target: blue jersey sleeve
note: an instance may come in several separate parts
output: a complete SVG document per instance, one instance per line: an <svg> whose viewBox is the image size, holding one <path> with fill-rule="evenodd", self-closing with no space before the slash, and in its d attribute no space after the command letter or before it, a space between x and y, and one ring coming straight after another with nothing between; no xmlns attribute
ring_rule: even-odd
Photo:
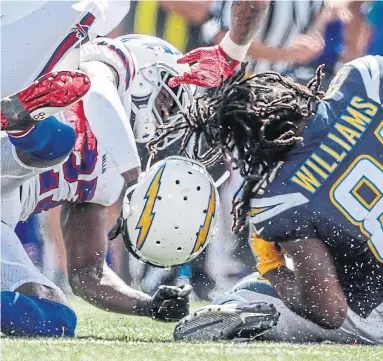
<svg viewBox="0 0 383 361"><path fill-rule="evenodd" d="M329 239L334 230L348 229L344 234L356 236L349 231L349 227L332 203L330 197L330 188L356 157L362 154L376 154L376 141L373 127L381 121L379 113L368 116L355 110L355 118L348 113L353 100L361 99L376 113L383 99L383 58L379 56L366 56L346 64L333 79L324 101L318 105L317 114L310 122L303 135L304 141L298 144L288 154L287 160L279 170L276 177L262 195L253 199L250 216L252 222L263 239L270 241L281 242L293 239L318 238ZM350 123L343 121L343 117L351 119ZM370 122L372 126L366 130ZM355 139L348 135L355 135Z"/></svg>
<svg viewBox="0 0 383 361"><path fill-rule="evenodd" d="M279 170L275 179L262 195L253 199L251 203L250 220L256 231L264 240L274 242L281 242L301 238L312 238L317 236L315 221L312 212L308 209L310 198L299 190L295 185L288 181L289 176L296 168L295 162L286 162Z"/></svg>

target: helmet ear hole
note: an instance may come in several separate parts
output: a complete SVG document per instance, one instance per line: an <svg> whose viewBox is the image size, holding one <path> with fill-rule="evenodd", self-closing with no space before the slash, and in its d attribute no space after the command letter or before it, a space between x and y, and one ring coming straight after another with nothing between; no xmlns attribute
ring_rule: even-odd
<svg viewBox="0 0 383 361"><path fill-rule="evenodd" d="M157 240L156 243L156 245L160 245L161 243L161 241Z"/></svg>

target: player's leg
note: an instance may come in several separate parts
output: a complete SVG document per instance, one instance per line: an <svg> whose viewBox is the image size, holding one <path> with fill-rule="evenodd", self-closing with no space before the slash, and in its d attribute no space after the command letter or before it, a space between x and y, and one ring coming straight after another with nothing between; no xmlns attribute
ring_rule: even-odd
<svg viewBox="0 0 383 361"><path fill-rule="evenodd" d="M53 70L64 69L78 69L80 62L80 50L74 48L89 35L105 36L113 30L123 19L129 11L129 1L82 1L74 0L60 1L51 0L47 1L26 1L21 5L14 1L2 1L1 14L1 28L2 40L0 45L1 69L1 94L12 94L40 76Z"/></svg>
<svg viewBox="0 0 383 361"><path fill-rule="evenodd" d="M4 130L14 135L27 131L31 128L51 115L74 103L87 93L90 88L90 79L85 73L78 71L60 71L44 75L24 89L1 100L1 130Z"/></svg>
<svg viewBox="0 0 383 361"><path fill-rule="evenodd" d="M272 303L260 302L249 302L240 297L231 297L223 304L219 304L206 306L182 319L176 326L174 333L175 340L188 341L210 341L229 340L233 339L240 340L250 340L261 335L276 325L279 317L278 312Z"/></svg>
<svg viewBox="0 0 383 361"><path fill-rule="evenodd" d="M383 303L381 303L365 318L360 317L349 308L345 320L340 328L336 330L324 330L324 337L328 340L337 343L351 343L375 345L383 345Z"/></svg>
<svg viewBox="0 0 383 361"><path fill-rule="evenodd" d="M17 2L9 1L2 2L2 17L1 30L2 34L1 49L1 92L2 96L13 93L24 87L39 77L52 71L55 66L67 58L75 55L74 48L79 41L83 39L94 19L93 15L89 14L87 18L81 21L87 12L79 12L71 7L76 1L51 1L28 1L21 7ZM68 63L67 69L78 69L79 63L79 54L74 60ZM75 24L80 24L79 30Z"/></svg>
<svg viewBox="0 0 383 361"><path fill-rule="evenodd" d="M1 229L1 315L1 331L6 334L26 336L73 336L77 321L75 313L70 309L64 295L60 289L43 275L32 263L13 230L2 222Z"/></svg>
<svg viewBox="0 0 383 361"><path fill-rule="evenodd" d="M272 286L265 281L255 277L248 277L236 285L233 290L215 299L212 304L189 316L183 320L176 326L175 339L194 340L202 340L211 341L217 339L223 339L243 337L239 331L244 327L249 336L261 335L262 340L289 342L299 343L304 342L319 342L324 340L321 328L291 311L277 296ZM259 318L255 318L255 322L251 322L251 313L259 313ZM278 319L275 315L274 308L280 314ZM262 324L263 321L270 321L270 319L274 321ZM276 326L272 327L277 319ZM264 305L274 305L268 307Z"/></svg>
<svg viewBox="0 0 383 361"><path fill-rule="evenodd" d="M265 333L262 338L267 340L289 342L314 342L329 341L342 344L352 344L356 343L365 344L383 344L383 302L378 306L365 318L359 316L349 309L345 320L340 328L334 330L324 329L292 312L278 297L274 289L267 281L263 281L256 277L249 276L237 284L230 293L217 298L213 303L222 304L236 302L235 298L245 299L249 301L271 302L281 314L279 318L278 325Z"/></svg>
<svg viewBox="0 0 383 361"><path fill-rule="evenodd" d="M278 312L270 299L265 300L251 299L244 297L233 289L233 291L218 297L213 301L211 305L206 306L186 317L177 324L174 333L175 340L192 341L209 341L235 339L250 339L266 332L277 324L279 316Z"/></svg>
<svg viewBox="0 0 383 361"><path fill-rule="evenodd" d="M51 115L80 100L82 96L86 94L90 87L90 80L84 73L63 71L45 75L25 89L1 101L1 129L7 131L1 133L1 149L2 155L1 160L2 196L8 194L18 187L30 177L45 170L63 161L71 151L75 142L75 133L71 126L66 125L60 122Z"/></svg>
<svg viewBox="0 0 383 361"><path fill-rule="evenodd" d="M265 281L257 279L253 279L243 284L239 284L231 295L226 295L230 301L230 296L235 297L240 297L248 302L263 302L273 304L280 314L278 322L276 326L266 331L261 338L262 340L283 342L296 343L317 342L321 342L325 340L323 333L324 330L315 324L301 317L288 308L278 296L272 286ZM214 300L217 302L226 302L223 298L220 300Z"/></svg>
<svg viewBox="0 0 383 361"><path fill-rule="evenodd" d="M1 330L5 335L19 336L58 337L62 336L73 337L75 332L77 322L77 318L73 310L62 304L37 296L28 296L22 293L7 291L1 291L0 295L1 299Z"/></svg>
<svg viewBox="0 0 383 361"><path fill-rule="evenodd" d="M356 325L357 330L358 328L360 334L369 340L374 344L378 344L383 345L383 303L382 303L376 307L366 319L366 323L362 318ZM361 320L363 324L362 327L358 325Z"/></svg>
<svg viewBox="0 0 383 361"><path fill-rule="evenodd" d="M26 252L34 264L39 270L43 270L43 253L44 243L42 235L40 231L40 215L35 215L31 217L26 221L18 222L16 227L15 232L17 236L21 241Z"/></svg>

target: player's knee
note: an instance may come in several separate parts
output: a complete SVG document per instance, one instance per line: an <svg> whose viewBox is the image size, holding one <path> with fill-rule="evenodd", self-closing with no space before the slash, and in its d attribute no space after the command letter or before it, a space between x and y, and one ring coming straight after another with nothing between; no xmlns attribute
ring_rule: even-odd
<svg viewBox="0 0 383 361"><path fill-rule="evenodd" d="M248 300L238 295L234 294L223 294L225 295L221 295L215 298L212 302L213 305L236 304L244 304L248 303Z"/></svg>
<svg viewBox="0 0 383 361"><path fill-rule="evenodd" d="M10 136L9 138L12 144L18 149L30 154L34 157L42 161L48 161L64 157L70 153L76 141L76 135L74 130L72 127L60 122L52 116L39 124L29 133L21 137L16 137Z"/></svg>
<svg viewBox="0 0 383 361"><path fill-rule="evenodd" d="M235 293L236 292L240 290L246 290L258 293L264 295L279 298L278 294L277 293L269 281L260 277L248 277L243 280L239 281L233 288L231 292Z"/></svg>
<svg viewBox="0 0 383 361"><path fill-rule="evenodd" d="M22 336L59 337L64 336L73 337L77 323L77 318L73 310L62 304L37 297L24 295L16 292L3 291L1 294L1 328L2 332L9 335Z"/></svg>

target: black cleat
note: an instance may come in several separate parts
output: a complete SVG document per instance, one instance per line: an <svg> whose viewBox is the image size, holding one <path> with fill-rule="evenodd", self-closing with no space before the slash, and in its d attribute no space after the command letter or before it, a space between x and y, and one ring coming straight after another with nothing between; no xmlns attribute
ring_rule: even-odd
<svg viewBox="0 0 383 361"><path fill-rule="evenodd" d="M237 339L246 340L250 340L264 333L264 332L277 325L280 314L272 304L260 302L253 302L245 304L210 305L202 308L198 311L187 316L177 323L174 333L174 339L180 341L212 341Z"/></svg>

